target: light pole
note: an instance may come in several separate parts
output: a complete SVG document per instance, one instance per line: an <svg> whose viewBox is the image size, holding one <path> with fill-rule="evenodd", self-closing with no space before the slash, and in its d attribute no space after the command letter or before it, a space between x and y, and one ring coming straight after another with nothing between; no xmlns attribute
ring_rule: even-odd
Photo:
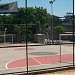
<svg viewBox="0 0 75 75"><path fill-rule="evenodd" d="M50 5L51 3L51 8L52 20L51 32L52 38L52 45L53 43L53 6L52 6L54 1L56 1L54 0L53 1L49 1ZM49 37L49 39L50 39L50 38Z"/></svg>

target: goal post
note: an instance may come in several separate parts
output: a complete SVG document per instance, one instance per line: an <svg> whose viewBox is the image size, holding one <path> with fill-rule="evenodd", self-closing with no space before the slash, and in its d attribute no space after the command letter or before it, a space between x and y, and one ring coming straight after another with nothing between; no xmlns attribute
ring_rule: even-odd
<svg viewBox="0 0 75 75"><path fill-rule="evenodd" d="M60 50L60 64L61 62L61 56L62 50L61 52L62 49L61 48L62 43L61 39L62 41L61 37L63 36L67 37L65 36L73 36L73 34L71 33L65 33L63 34L59 34L59 38ZM75 37L75 34L74 35Z"/></svg>
<svg viewBox="0 0 75 75"><path fill-rule="evenodd" d="M13 34L3 34L5 35L0 35L0 36L2 43L12 43L13 45Z"/></svg>
<svg viewBox="0 0 75 75"><path fill-rule="evenodd" d="M73 34L60 34L59 37L60 42L62 39L61 40L62 36L66 36L64 37L68 36L66 37L73 36ZM75 37L75 34L74 35Z"/></svg>

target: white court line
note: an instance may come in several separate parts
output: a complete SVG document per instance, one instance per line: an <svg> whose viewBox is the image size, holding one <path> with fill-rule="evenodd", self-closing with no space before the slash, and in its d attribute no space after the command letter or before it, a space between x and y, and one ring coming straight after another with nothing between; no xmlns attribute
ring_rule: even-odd
<svg viewBox="0 0 75 75"><path fill-rule="evenodd" d="M7 67L9 63L22 59L27 59L25 58L19 58L21 59L16 59L11 61L7 63L6 64L6 69L10 69Z"/></svg>
<svg viewBox="0 0 75 75"><path fill-rule="evenodd" d="M12 68L8 68L8 71L9 70L18 69L26 68L26 66L24 67L20 67ZM7 69L0 69L0 71L5 70L7 70Z"/></svg>
<svg viewBox="0 0 75 75"><path fill-rule="evenodd" d="M12 61L13 62L17 60L19 60L21 59L17 59L15 60L13 60L7 63L6 64L6 69L11 69L9 68L8 67L8 63L9 65ZM39 65L43 65L41 63L31 56L29 57L31 58L37 62L38 64L39 62ZM23 59L27 59L25 58L20 58ZM33 65L33 66L37 66L38 65ZM23 68L25 67L21 67L19 68ZM18 68L20 67L15 67Z"/></svg>
<svg viewBox="0 0 75 75"><path fill-rule="evenodd" d="M25 58L19 58L21 59L16 59L11 61L7 63L6 64L6 69L10 69L8 67L8 64L17 60L23 59L27 59ZM43 65L43 64L36 60L33 56L29 55L31 59L32 58L34 60L38 63L40 64L38 65ZM41 56L38 58L43 57L45 56ZM32 65L35 66L39 66L37 65ZM51 55L49 56L53 56L55 55ZM56 53L56 55L57 55L57 54ZM48 55L47 54L47 56L48 56ZM16 66L16 68L17 68L17 67ZM18 68L19 68L19 67L18 66Z"/></svg>
<svg viewBox="0 0 75 75"><path fill-rule="evenodd" d="M41 63L33 57L34 56L29 55L30 57L38 63L40 64L38 65L42 65L42 63Z"/></svg>

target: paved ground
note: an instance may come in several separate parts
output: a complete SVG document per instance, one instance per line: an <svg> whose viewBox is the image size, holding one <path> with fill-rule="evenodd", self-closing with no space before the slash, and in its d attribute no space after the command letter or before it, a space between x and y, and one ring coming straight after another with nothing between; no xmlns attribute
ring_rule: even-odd
<svg viewBox="0 0 75 75"><path fill-rule="evenodd" d="M13 61L26 58L26 52L25 47L18 47L19 46L24 46L24 43L23 45L21 44L17 45L19 44L14 45L17 46L17 47L10 47L4 48L0 48L0 65L1 63L0 68L0 73L17 72L15 71L19 72L22 71L26 71L26 66L17 67L13 68L15 67L9 68L7 66L8 64ZM35 46L28 46L28 52L29 56L27 57L32 58L37 62L39 62L33 58L45 57L43 58L46 58L48 56L49 57L48 60L49 61L51 60L49 58L55 55L32 55L29 53L38 52L54 52L58 53L54 56L59 56L60 54L60 46L58 45L48 45L40 46L42 45L38 46L39 45ZM54 64L49 62L47 64L47 60L45 59L43 59L43 63L46 63L44 64L38 65L34 64L34 61L32 61L33 65L31 66L29 66L29 70L33 70L42 69L56 67L69 65L72 63L69 61L65 62L64 60L62 63L58 62ZM63 56L64 55L67 54L66 60L68 58L70 60L72 60L72 55L71 55L73 50L72 51L72 46L64 46L63 44L61 52ZM5 45L0 45L2 47L3 46L7 46ZM54 58L57 59L58 59L58 57ZM41 60L42 58L38 60L42 61ZM8 46L10 46L9 44ZM14 46L13 44L12 46ZM69 54L70 56L68 56ZM21 61L20 63L22 63Z"/></svg>
<svg viewBox="0 0 75 75"><path fill-rule="evenodd" d="M75 70L65 70L67 71L62 71L51 73L39 74L37 75L75 75Z"/></svg>

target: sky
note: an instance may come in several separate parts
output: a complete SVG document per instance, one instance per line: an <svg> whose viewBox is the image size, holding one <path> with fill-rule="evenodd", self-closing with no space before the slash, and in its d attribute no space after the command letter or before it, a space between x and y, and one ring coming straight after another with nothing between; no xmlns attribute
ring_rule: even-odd
<svg viewBox="0 0 75 75"><path fill-rule="evenodd" d="M73 6L72 3L73 0L55 0L55 2L53 3L52 8L53 8L53 15L55 15L61 17L65 16L67 12L69 12L72 13L72 9L73 7L72 6ZM36 7L42 7L48 10L46 11L51 14L51 4L48 2L51 1L51 0L27 0L28 7L35 7L36 6ZM2 0L0 1L0 4L9 3L11 2L17 1L18 4L18 7L25 7L25 0ZM52 0L52 1L54 1Z"/></svg>

